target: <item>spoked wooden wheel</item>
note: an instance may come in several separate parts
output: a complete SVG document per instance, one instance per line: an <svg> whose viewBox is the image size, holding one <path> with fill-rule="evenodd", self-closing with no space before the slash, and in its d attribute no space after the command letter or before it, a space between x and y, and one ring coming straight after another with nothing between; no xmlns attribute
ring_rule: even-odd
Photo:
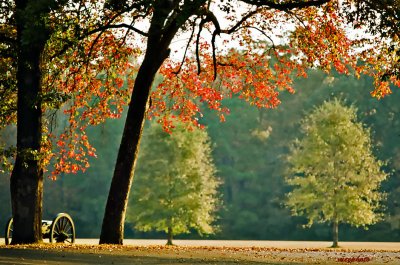
<svg viewBox="0 0 400 265"><path fill-rule="evenodd" d="M75 241L75 227L72 219L68 214L64 213L59 213L53 221L50 230L50 235L49 239L50 243L56 242L57 243L74 243Z"/></svg>
<svg viewBox="0 0 400 265"><path fill-rule="evenodd" d="M7 245L11 244L12 237L13 233L13 218L10 218L7 222L5 229L5 244Z"/></svg>

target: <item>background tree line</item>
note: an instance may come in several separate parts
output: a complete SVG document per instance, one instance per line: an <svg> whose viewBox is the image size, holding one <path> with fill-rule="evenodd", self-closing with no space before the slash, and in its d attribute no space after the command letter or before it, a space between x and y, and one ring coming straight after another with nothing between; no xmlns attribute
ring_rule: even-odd
<svg viewBox="0 0 400 265"><path fill-rule="evenodd" d="M307 112L325 100L338 97L357 107L359 120L371 128L373 140L376 146L375 155L382 160L388 160L387 170L394 172L383 185L383 190L388 193L385 221L372 226L366 231L345 226L341 230L341 240L394 241L398 239L400 228L399 193L399 155L397 142L400 135L400 123L397 104L400 95L396 89L391 95L379 101L371 97L369 92L373 86L371 78L363 77L358 80L351 77L335 75L328 76L320 71L310 71L308 79L296 80L295 85L297 89L296 95L290 95L282 91L282 104L275 110L264 110L249 106L237 98L227 100L226 105L232 110L225 123L220 123L219 119L211 113L206 113L200 123L205 124L214 147L213 157L219 176L223 182L220 190L224 201L224 208L219 213L220 232L212 237L224 239L279 239L302 240L331 240L330 227L323 225L318 225L305 229L301 226L308 221L303 217L291 217L290 212L283 205L284 194L290 189L284 182L284 171L287 166L285 158L288 154L290 142L299 136L299 122ZM88 133L95 140L94 145L98 152L98 158L91 161L91 166L85 174L63 175L56 182L46 179L44 198L44 219L52 219L57 212L69 212L76 223L78 237L97 237L99 233L108 189L116 155L114 144L119 142L121 136L123 124L122 120L110 120L103 125L91 128ZM0 198L4 202L9 202L9 175L2 175ZM161 237L156 233L144 233L133 230L133 224L127 224L126 237ZM6 220L11 214L10 203L2 203L1 208L0 225L4 226ZM9 142L14 139L15 129L9 128L0 136ZM181 237L196 237L195 233Z"/></svg>

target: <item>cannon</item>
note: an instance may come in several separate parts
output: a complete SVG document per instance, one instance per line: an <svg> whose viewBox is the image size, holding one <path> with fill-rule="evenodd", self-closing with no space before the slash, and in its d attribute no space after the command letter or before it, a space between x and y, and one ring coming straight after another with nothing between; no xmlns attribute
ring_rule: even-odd
<svg viewBox="0 0 400 265"><path fill-rule="evenodd" d="M75 228L74 223L72 219L68 214L64 213L60 213L52 220L42 220L42 231L43 239L48 238L50 243L71 243L71 244L75 242ZM10 218L7 223L5 229L5 244L7 245L11 243L13 231L13 218Z"/></svg>

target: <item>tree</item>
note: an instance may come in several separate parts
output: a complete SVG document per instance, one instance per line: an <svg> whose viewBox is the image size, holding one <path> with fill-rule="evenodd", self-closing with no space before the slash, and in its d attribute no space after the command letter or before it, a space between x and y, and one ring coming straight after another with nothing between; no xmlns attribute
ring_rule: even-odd
<svg viewBox="0 0 400 265"><path fill-rule="evenodd" d="M1 58L12 62L8 77L15 73L18 102L17 107L17 147L17 152L11 178L10 185L12 200L12 208L15 230L13 236L13 243L27 243L38 242L42 240L41 227L43 184L43 170L38 157L40 153L42 137L42 110L39 100L41 92L41 57L45 49L46 44L49 39L49 28L45 21L49 16L49 9L57 8L57 2L53 1L53 6L45 6L33 1L23 1L1 3L3 28L2 34L3 44L3 50L9 51ZM6 91L14 87L3 89ZM13 98L14 93L9 93ZM11 10L15 11L13 16Z"/></svg>
<svg viewBox="0 0 400 265"><path fill-rule="evenodd" d="M8 159L14 160L10 184L13 217L14 219L13 244L38 242L42 240L41 231L43 184L43 174L50 161L58 150L52 149L52 123L43 115L58 108L69 99L74 99L70 108L64 107L65 114L70 116L68 127L57 143L61 152L54 176L61 172L75 172L79 169L84 170L87 166L87 155L91 155L93 151L84 132L89 119L83 115L77 118L78 114L89 115L90 121L99 122L96 117L102 119L118 115L120 100L111 101L115 95L110 87L118 87L118 99L122 99L125 91L121 89L121 80L111 76L100 81L97 77L100 71L107 74L117 71L120 65L116 62L127 62L126 46L119 45L117 38L111 34L104 33L104 26L99 28L98 19L107 25L109 20L117 22L116 17L109 17L106 11L102 12L96 9L94 16L92 7L97 4L90 1L63 1L47 0L43 1L20 0L16 1L1 1L0 6L0 94L2 98L0 105L0 128L17 123L17 134L16 149L2 147L1 165L7 167L12 163ZM101 113L102 107L111 105L118 110ZM102 61L90 60L93 54L96 58L102 57ZM102 33L93 38L89 37L98 32ZM119 56L109 56L120 51ZM113 61L113 68L106 65ZM135 54L129 48L129 55ZM78 161L73 164L68 159ZM93 116L93 110L98 113ZM126 69L126 64L122 63ZM85 91L90 91L88 95ZM83 76L86 80L82 81Z"/></svg>
<svg viewBox="0 0 400 265"><path fill-rule="evenodd" d="M219 180L215 177L216 170L211 157L211 145L210 140L205 130L195 129L190 132L182 124L178 124L173 134L167 134L158 123L152 122L146 130L141 153L138 164L137 176L134 182L135 188L133 192L132 205L127 219L133 223L136 230L147 231L153 230L166 232L168 239L167 245L171 245L173 236L195 230L202 234L209 234L214 233L215 229L212 224L215 220L215 213L220 203L217 189L220 184Z"/></svg>
<svg viewBox="0 0 400 265"><path fill-rule="evenodd" d="M338 228L340 223L346 223L356 226L364 226L373 224L381 219L380 204L384 196L379 190L381 182L386 179L387 174L381 170L383 163L375 158L372 152L372 147L369 130L364 128L362 124L356 121L356 111L354 107L345 107L341 101L335 99L317 108L302 121L302 129L304 136L301 140L295 141L294 147L288 159L290 164L289 172L292 174L287 178L287 183L294 188L287 196L286 204L292 211L293 215L305 215L309 221L308 226L316 222L332 222L333 247L338 247Z"/></svg>
<svg viewBox="0 0 400 265"><path fill-rule="evenodd" d="M388 0L378 1L369 0L363 1L354 0L356 1L344 1L344 9L348 20L357 28L363 28L365 32L373 34L377 39L374 40L375 44L380 43L381 48L376 49L381 53L379 57L383 60L386 67L382 68L383 72L380 76L386 81L395 76L400 77L400 62L397 56L400 54L399 45L400 30L399 23L400 20L397 11L400 7L400 3L397 1ZM388 93L390 93L390 87L387 87ZM385 44L380 41L386 42Z"/></svg>
<svg viewBox="0 0 400 265"><path fill-rule="evenodd" d="M145 18L149 23L148 31L133 30L147 38L144 56L136 76L123 134L108 197L99 243L122 244L125 215L129 194L137 159L144 121L149 106L150 115L158 116L167 131L171 129L171 116L175 116L184 121L189 121L198 126L197 118L202 115L196 101L205 102L212 109L218 112L222 121L227 110L221 106L221 100L234 94L259 107L273 108L279 104L279 89L293 91L291 84L293 75L306 76L304 69L316 66L328 71L333 67L342 73L348 73L352 67L358 72L366 68L356 68L355 54L342 26L342 21L339 15L340 9L335 1L324 0L306 1L260 1L256 0L226 1L208 1L204 0L186 1L174 0L170 1L109 1L110 6L120 12L130 12L138 15L132 17L131 25ZM177 63L167 59L170 55L170 45L172 40L186 32L189 37L187 44L183 49L184 53L182 61ZM222 43L231 41L240 46L240 51L217 50L217 39L219 35ZM151 85L158 70L165 77L164 81L151 93ZM228 20L226 28L222 28L218 18L224 17ZM294 27L293 31L285 32L285 22ZM240 13L236 18L229 14L235 9ZM208 42L202 32L207 30L210 34ZM255 40L254 32L259 32L259 41ZM194 52L194 58L185 55L190 51ZM275 37L280 38L283 42L274 42ZM275 28L281 28L283 32L277 32Z"/></svg>

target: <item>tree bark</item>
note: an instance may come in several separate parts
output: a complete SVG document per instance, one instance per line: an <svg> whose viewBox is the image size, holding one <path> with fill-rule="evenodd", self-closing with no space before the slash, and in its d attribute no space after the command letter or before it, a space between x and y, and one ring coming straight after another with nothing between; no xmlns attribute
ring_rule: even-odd
<svg viewBox="0 0 400 265"><path fill-rule="evenodd" d="M172 241L173 237L173 235L171 225L168 226L167 237L167 244L165 245L173 245Z"/></svg>
<svg viewBox="0 0 400 265"><path fill-rule="evenodd" d="M338 242L338 226L339 228L338 220L335 218L332 224L332 231L333 241L332 248L336 248L339 247Z"/></svg>
<svg viewBox="0 0 400 265"><path fill-rule="evenodd" d="M36 39L31 40L26 35L33 28L29 19L26 19L23 14L28 4L27 0L16 1L16 8L20 13L17 17L17 41L18 45L17 80L18 97L17 110L17 154L10 182L11 199L13 220L13 231L12 244L16 244L37 243L42 241L41 221L42 217L43 175L43 171L41 167L39 158L42 134L42 111L39 98L41 90L41 72L40 68L41 60L41 55L44 49L46 32L35 32L35 34L44 34Z"/></svg>
<svg viewBox="0 0 400 265"><path fill-rule="evenodd" d="M153 81L156 74L163 61L168 57L169 49L159 50L156 46L148 45L145 57L139 70L134 85L131 101L129 105L126 121L116 163L105 210L100 238L100 244L123 244L123 239L125 215L128 202L129 195L139 150L140 141L144 124L147 107L150 96L150 92Z"/></svg>
<svg viewBox="0 0 400 265"><path fill-rule="evenodd" d="M130 189L138 156L140 142L152 84L156 74L164 61L169 55L169 45L179 29L187 20L194 13L204 4L204 0L195 2L186 7L185 12L182 11L173 21L166 23L171 12L179 5L179 1L161 1L154 1L153 14L149 28L146 52L135 81L122 138L107 201L100 238L100 244L122 244L123 240L124 224Z"/></svg>

